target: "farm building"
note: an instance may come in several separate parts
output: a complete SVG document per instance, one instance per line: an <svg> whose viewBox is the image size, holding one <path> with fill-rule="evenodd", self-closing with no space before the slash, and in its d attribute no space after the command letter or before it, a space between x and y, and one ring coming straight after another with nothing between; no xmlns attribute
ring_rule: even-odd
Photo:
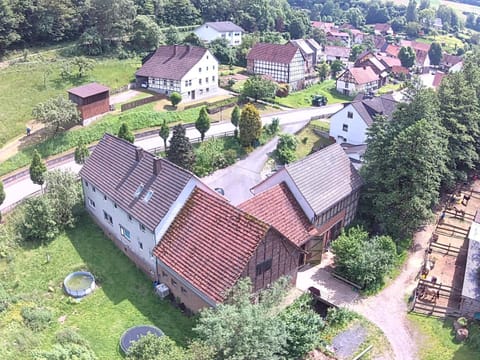
<svg viewBox="0 0 480 360"><path fill-rule="evenodd" d="M68 91L69 99L76 104L82 120L89 119L105 113L109 111L109 88L97 83L88 84L73 88Z"/></svg>

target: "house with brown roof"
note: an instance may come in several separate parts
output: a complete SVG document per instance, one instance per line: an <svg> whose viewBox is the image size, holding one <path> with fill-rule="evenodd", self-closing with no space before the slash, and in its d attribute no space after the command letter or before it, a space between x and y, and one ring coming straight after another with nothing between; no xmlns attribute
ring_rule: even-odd
<svg viewBox="0 0 480 360"><path fill-rule="evenodd" d="M350 47L351 43L351 39L350 35L346 32L341 31L333 29L329 31L328 31L326 35L327 37L327 41L328 41L333 44L339 43L343 46Z"/></svg>
<svg viewBox="0 0 480 360"><path fill-rule="evenodd" d="M123 252L154 279L156 264L152 251L187 200L197 186L207 192L216 193L205 185L193 174L177 166L165 159L158 158L152 154L124 140L109 134L105 134L80 171L86 208L92 217Z"/></svg>
<svg viewBox="0 0 480 360"><path fill-rule="evenodd" d="M457 64L462 62L463 60L462 56L453 55L445 53L445 55L444 53L440 62L440 67L444 70L448 71L451 68Z"/></svg>
<svg viewBox="0 0 480 360"><path fill-rule="evenodd" d="M388 77L388 72L386 66L378 59L376 55L369 51L366 51L360 55L356 60L354 64L354 67L362 68L369 67L378 75L379 81L379 87L380 87L386 84Z"/></svg>
<svg viewBox="0 0 480 360"><path fill-rule="evenodd" d="M324 49L323 53L324 61L330 63L336 60L342 61L343 63L347 63L349 59L351 49L347 47L339 46L325 46Z"/></svg>
<svg viewBox="0 0 480 360"><path fill-rule="evenodd" d="M386 23L378 23L374 24L374 34L379 36L381 35L382 36L393 35L393 30L390 24Z"/></svg>
<svg viewBox="0 0 480 360"><path fill-rule="evenodd" d="M218 60L205 48L187 45L165 45L159 47L154 53L144 59L142 67L136 72L136 80L137 86L149 89L168 96L175 92L180 93L183 99L197 99L215 93L218 89Z"/></svg>
<svg viewBox="0 0 480 360"><path fill-rule="evenodd" d="M415 41L405 40L400 40L400 47L411 47L414 51L416 56L415 61L415 65L420 71L424 72L428 72L430 65L430 59L428 53L430 48L430 44L427 44Z"/></svg>
<svg viewBox="0 0 480 360"><path fill-rule="evenodd" d="M390 57L394 58L398 58L398 55L401 47L392 44L388 44L385 50L385 54Z"/></svg>
<svg viewBox="0 0 480 360"><path fill-rule="evenodd" d="M281 83L288 84L291 91L303 89L305 82L305 77L306 61L300 49L291 43L283 44L257 43L252 47L247 56L247 71L252 74L265 75L271 76L276 82Z"/></svg>
<svg viewBox="0 0 480 360"><path fill-rule="evenodd" d="M345 70L336 80L336 87L337 91L345 95L352 96L357 94L361 92L365 93L369 93L377 90L379 87L380 78L370 66L363 67L356 67Z"/></svg>
<svg viewBox="0 0 480 360"><path fill-rule="evenodd" d="M92 83L76 87L68 90L68 94L69 100L76 104L82 120L84 121L88 119L94 118L109 111L110 104L109 101L109 88L100 84L94 82Z"/></svg>
<svg viewBox="0 0 480 360"><path fill-rule="evenodd" d="M295 282L301 249L271 225L231 205L223 199L197 188L193 192L153 252L157 260L157 271L159 281L168 285L174 296L189 309L195 312L205 307L211 307L224 301L226 293L241 278L250 277L254 292L263 289L282 276L289 276L294 284Z"/></svg>
<svg viewBox="0 0 480 360"><path fill-rule="evenodd" d="M286 234L294 231L296 235L292 237L298 246L307 252L305 261L320 261L323 251L328 247L329 243L339 235L342 228L352 221L356 212L362 180L340 145L335 143L312 154L303 159L286 166L251 189L255 196L240 206L244 210L252 213L268 223L275 224L277 229ZM267 208L264 204L271 196L274 206Z"/></svg>

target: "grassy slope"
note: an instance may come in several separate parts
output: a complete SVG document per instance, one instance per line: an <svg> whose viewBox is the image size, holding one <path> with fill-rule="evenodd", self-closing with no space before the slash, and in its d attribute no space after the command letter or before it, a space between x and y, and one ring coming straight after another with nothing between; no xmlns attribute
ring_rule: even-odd
<svg viewBox="0 0 480 360"><path fill-rule="evenodd" d="M410 314L408 317L418 330L423 338L422 341L418 341L420 354L420 360L434 360L443 359L447 360L451 359L460 360L470 360L479 358L479 353L474 351L467 346L461 343L455 343L452 331L452 321L448 320L444 321L434 318Z"/></svg>
<svg viewBox="0 0 480 360"><path fill-rule="evenodd" d="M427 37L417 39L418 43L419 42L430 44L434 42L440 43L443 51L450 53L456 53L457 48L463 48L464 45L462 41L452 35L438 35L436 36L425 36Z"/></svg>
<svg viewBox="0 0 480 360"><path fill-rule="evenodd" d="M0 280L8 288L14 289L14 293L21 296L22 300L0 315L0 359L31 359L30 351L34 349L50 349L55 332L65 327L74 327L90 342L99 359L122 359L117 346L121 334L129 327L140 324L154 324L183 346L191 335L192 320L184 316L166 301L162 301L154 295L151 283L144 274L133 265L121 252L91 221L86 213L80 220L76 228L58 237L45 247L12 250L14 259L10 264L0 261ZM73 270L88 269L98 278L100 287L80 302L76 303L63 294L62 285L63 278ZM20 313L21 306L32 303L51 308L54 312L54 321L46 330L34 334L22 324ZM64 324L60 324L57 319L65 314L66 320ZM50 254L51 261L46 263L46 253ZM53 292L48 291L49 286L53 288Z"/></svg>
<svg viewBox="0 0 480 360"><path fill-rule="evenodd" d="M298 143L296 151L297 159L301 159L305 157L310 154L313 149L322 148L333 143L330 140L315 134L311 126L307 126L298 134L296 136Z"/></svg>
<svg viewBox="0 0 480 360"><path fill-rule="evenodd" d="M4 145L7 141L24 132L26 123L31 119L31 111L35 105L59 94L66 95L66 89L93 81L102 83L112 88L123 86L132 80L135 71L140 64L138 60L118 60L112 59L98 60L94 70L85 78L68 81L61 80L60 73L62 60L58 58L53 58L46 62L41 62L34 58L28 63L19 63L0 70L0 146ZM51 74L47 76L46 87L44 85L44 74L46 69L51 69Z"/></svg>
<svg viewBox="0 0 480 360"><path fill-rule="evenodd" d="M328 104L332 104L337 103L346 102L351 100L351 98L342 95L338 93L335 88L335 80L327 80L321 83L316 84L304 90L292 93L292 94L284 98L276 97L276 101L280 104L294 108L308 107L311 106L312 95L322 95L327 96Z"/></svg>

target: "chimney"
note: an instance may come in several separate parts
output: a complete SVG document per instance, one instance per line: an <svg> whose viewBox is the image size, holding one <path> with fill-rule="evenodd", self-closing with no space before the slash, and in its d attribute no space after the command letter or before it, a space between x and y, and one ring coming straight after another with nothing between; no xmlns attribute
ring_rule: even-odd
<svg viewBox="0 0 480 360"><path fill-rule="evenodd" d="M137 147L135 150L135 155L136 161L140 161L142 159L143 155L143 149L141 147Z"/></svg>
<svg viewBox="0 0 480 360"><path fill-rule="evenodd" d="M159 175L162 169L161 158L155 158L153 162L153 171L154 175Z"/></svg>

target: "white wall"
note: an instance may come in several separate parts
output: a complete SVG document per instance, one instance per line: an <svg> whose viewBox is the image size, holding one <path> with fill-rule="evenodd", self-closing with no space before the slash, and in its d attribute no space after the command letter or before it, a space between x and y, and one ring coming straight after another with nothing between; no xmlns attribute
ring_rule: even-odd
<svg viewBox="0 0 480 360"><path fill-rule="evenodd" d="M128 213L119 207L115 207L115 202L108 197L105 200L105 196L94 184L88 183L87 187L85 180L81 180L84 191L85 199L85 205L90 212L106 229L110 229L110 233L120 240L128 250L133 252L143 259L143 261L151 267L152 271L155 271L155 259L152 253L155 243L155 236L153 232L146 228L143 231L140 227L141 223L136 219L132 217L129 219ZM130 240L124 237L120 231L120 225L130 231ZM112 218L112 224L104 218L104 211L108 213ZM91 205L89 199L95 203L95 208ZM143 249L139 246L142 245Z"/></svg>
<svg viewBox="0 0 480 360"><path fill-rule="evenodd" d="M330 119L330 136L334 138L337 143L347 142L354 145L366 144L366 136L367 125L352 105L351 104L333 115ZM350 112L352 114L352 118L347 117ZM347 131L344 131L344 125L347 125ZM342 141L344 137L347 141Z"/></svg>
<svg viewBox="0 0 480 360"><path fill-rule="evenodd" d="M225 38L228 42L230 46L239 46L242 42L242 32L219 32L206 24L204 24L198 28L194 30L194 33L202 40L207 43L219 38Z"/></svg>
<svg viewBox="0 0 480 360"><path fill-rule="evenodd" d="M181 80L181 94L184 99L192 99L192 92L195 91L195 99L196 99L214 92L218 91L218 83L219 65L217 59L208 50L196 65L192 67ZM190 83L191 80L191 85L186 85L186 81Z"/></svg>
<svg viewBox="0 0 480 360"><path fill-rule="evenodd" d="M292 179L286 170L287 169L281 169L276 173L266 179L255 187L252 191L255 195L283 182L285 182L297 201L307 217L312 223L315 215L312 209L308 203L300 192Z"/></svg>

